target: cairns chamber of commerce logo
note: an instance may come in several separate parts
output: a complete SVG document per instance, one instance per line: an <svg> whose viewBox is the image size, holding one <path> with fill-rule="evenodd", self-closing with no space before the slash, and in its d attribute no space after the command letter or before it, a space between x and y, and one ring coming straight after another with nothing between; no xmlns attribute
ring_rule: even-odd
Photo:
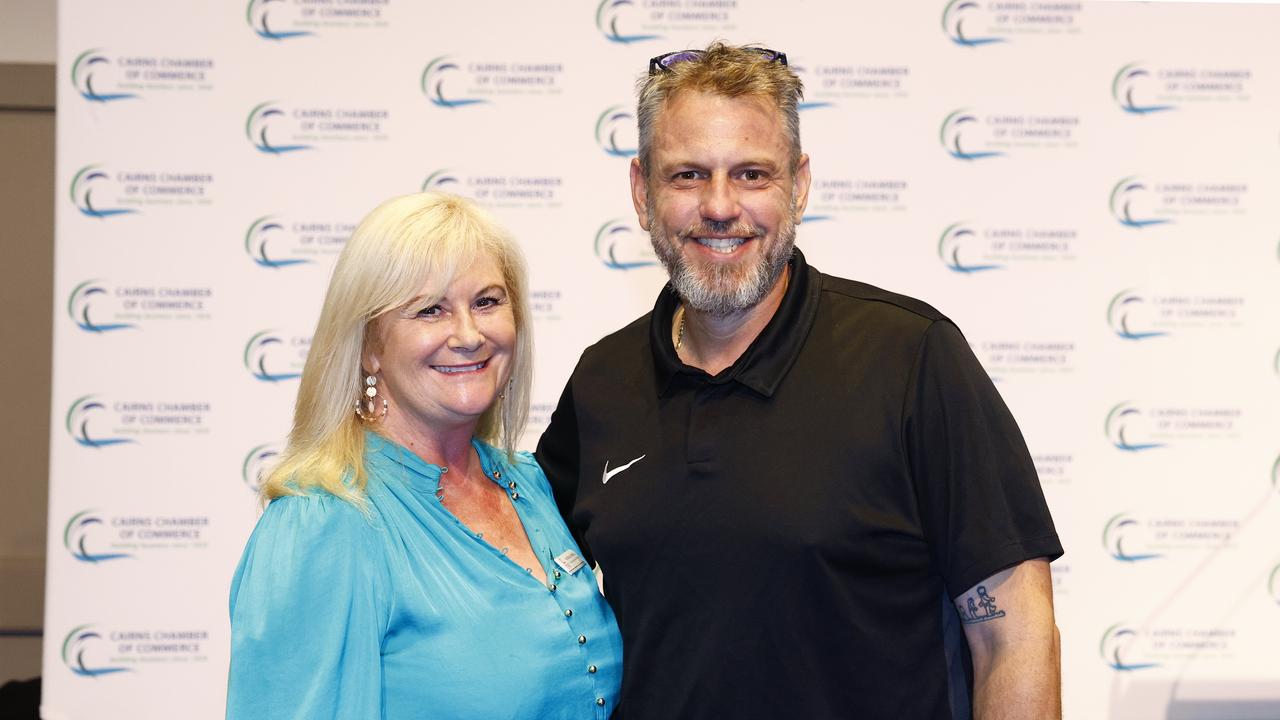
<svg viewBox="0 0 1280 720"><path fill-rule="evenodd" d="M265 216L255 220L245 234L245 251L258 266L277 269L294 265L311 263L311 260L304 258L295 258L273 254L268 248L269 243L276 241L281 246L289 240L285 227L272 216Z"/></svg>
<svg viewBox="0 0 1280 720"><path fill-rule="evenodd" d="M453 96L446 90L446 81L456 73L461 72L461 67L447 56L440 56L430 61L426 66L421 74L420 85L422 91L433 104L439 107L454 108L486 103L486 99L478 98Z"/></svg>
<svg viewBox="0 0 1280 720"><path fill-rule="evenodd" d="M941 126L939 138L944 149L954 158L961 160L970 161L1002 156L1003 152L980 150L971 149L966 149L964 145L964 137L967 132L970 139L978 133L974 132L981 124L977 116L967 109L962 109L953 112L947 116Z"/></svg>
<svg viewBox="0 0 1280 720"><path fill-rule="evenodd" d="M1151 668L1159 667L1159 663L1139 661L1136 646L1141 642L1141 636L1139 632L1123 623L1119 623L1112 626L1105 631L1100 643L1100 655L1105 663L1114 670L1121 671L1133 671Z"/></svg>
<svg viewBox="0 0 1280 720"><path fill-rule="evenodd" d="M1168 332L1142 329L1144 322L1144 310L1146 303L1143 297L1130 288L1116 294L1109 303L1107 313L1107 318L1109 326L1118 337L1128 340L1141 340L1168 335Z"/></svg>
<svg viewBox="0 0 1280 720"><path fill-rule="evenodd" d="M461 181L458 175L449 169L441 169L432 172L426 178L421 187L421 191L435 191L448 192L457 194L461 192Z"/></svg>
<svg viewBox="0 0 1280 720"><path fill-rule="evenodd" d="M942 24L944 31L953 43L967 47L976 47L989 44L1004 42L1004 38L977 34L967 34L965 30L965 24L969 22L970 28L977 22L985 18L985 14L980 4L971 0L952 0L945 6L942 17Z"/></svg>
<svg viewBox="0 0 1280 720"><path fill-rule="evenodd" d="M275 383L299 378L308 343L305 339L283 337L271 329L255 333L244 347L243 360L245 368L259 381Z"/></svg>
<svg viewBox="0 0 1280 720"><path fill-rule="evenodd" d="M1134 546L1140 543L1137 538L1142 529L1140 521L1125 513L1120 513L1111 518L1106 524L1103 531L1103 545L1114 560L1131 563L1160 558L1162 554L1147 552L1134 552ZM1127 539L1129 543L1129 549L1124 546Z"/></svg>
<svg viewBox="0 0 1280 720"><path fill-rule="evenodd" d="M111 59L100 49L90 49L77 56L71 68L71 81L76 90L85 100L102 103L137 98L137 94L108 90L116 84L110 75Z"/></svg>
<svg viewBox="0 0 1280 720"><path fill-rule="evenodd" d="M97 218L107 218L120 215L136 213L136 209L109 206L101 202L95 203L94 193L98 193L99 199L104 194L112 194L112 190L118 192L115 182L101 165L89 165L80 169L73 177L70 187L70 197L76 208L85 216Z"/></svg>
<svg viewBox="0 0 1280 720"><path fill-rule="evenodd" d="M1139 178L1135 176L1123 179L1114 186L1110 195L1109 202L1111 213L1116 220L1126 227L1139 228L1173 222L1168 219L1153 218L1140 211L1140 206L1144 202L1149 190L1146 184Z"/></svg>
<svg viewBox="0 0 1280 720"><path fill-rule="evenodd" d="M1112 85L1112 96L1121 109L1128 113L1142 115L1159 112L1175 110L1177 106L1165 104L1152 104L1143 102L1140 96L1144 93L1144 89L1150 84L1151 73L1138 63L1131 63L1121 68L1115 75Z"/></svg>
<svg viewBox="0 0 1280 720"><path fill-rule="evenodd" d="M96 322L91 317L91 307L96 300L102 300L110 295L108 289L98 280L89 280L78 285L72 292L68 300L67 309L69 315L78 328L87 332L102 333L118 330L136 328L134 324L124 323Z"/></svg>
<svg viewBox="0 0 1280 720"><path fill-rule="evenodd" d="M613 219L603 224L596 232L594 242L595 254L607 268L618 270L627 270L658 265L657 261L653 254L647 238L631 224L621 219Z"/></svg>
<svg viewBox="0 0 1280 720"><path fill-rule="evenodd" d="M79 445L86 447L100 448L137 442L131 438L106 436L101 436L91 430L90 424L95 420L111 413L105 404L91 394L80 398L73 402L66 415L65 424L66 430Z"/></svg>
<svg viewBox="0 0 1280 720"><path fill-rule="evenodd" d="M636 119L633 112L621 105L615 105L601 113L595 125L595 137L597 145L609 156L629 158L637 155L636 140Z"/></svg>
<svg viewBox="0 0 1280 720"><path fill-rule="evenodd" d="M282 0L250 0L246 9L246 21L253 31L261 38L276 41L311 35L312 33L307 31L283 29L291 24L283 21L282 16L288 4ZM273 27L272 12L275 12L277 21Z"/></svg>
<svg viewBox="0 0 1280 720"><path fill-rule="evenodd" d="M68 522L64 530L64 546L76 560L89 563L98 563L111 560L131 557L129 553L109 552L95 552L88 547L91 543L90 536L97 530L105 527L105 521L89 509L76 514Z"/></svg>
<svg viewBox="0 0 1280 720"><path fill-rule="evenodd" d="M67 667L75 674L84 677L93 677L129 671L127 667L107 665L101 663L100 656L106 654L104 647L107 643L106 639L90 625L82 625L74 629L66 636L62 648L62 658Z"/></svg>
<svg viewBox="0 0 1280 720"><path fill-rule="evenodd" d="M275 464L279 459L283 449L279 443L269 443L256 446L247 453L242 464L242 479L246 486L255 492L259 491Z"/></svg>
<svg viewBox="0 0 1280 720"><path fill-rule="evenodd" d="M960 256L966 247L972 248L978 238L976 232L963 223L955 223L946 228L939 239L938 248L938 255L945 265L954 272L969 274L991 270L1001 269L1005 266L995 263L976 263L967 261Z"/></svg>
<svg viewBox="0 0 1280 720"><path fill-rule="evenodd" d="M273 101L259 104L253 108L246 119L245 130L246 136L259 152L277 155L311 149L310 145L300 144L279 143L271 141L269 134L273 129L282 134L282 126L288 119L287 112Z"/></svg>
<svg viewBox="0 0 1280 720"><path fill-rule="evenodd" d="M627 17L636 6L635 0L601 0L596 11L596 26L606 39L616 43L627 44L657 39L663 37L656 34L628 33L620 28L620 24L626 24Z"/></svg>
<svg viewBox="0 0 1280 720"><path fill-rule="evenodd" d="M1105 421L1105 433L1114 448L1128 452L1140 452L1164 447L1164 443L1147 442L1140 439L1145 434L1147 422L1139 408L1125 401L1113 407L1108 414Z"/></svg>

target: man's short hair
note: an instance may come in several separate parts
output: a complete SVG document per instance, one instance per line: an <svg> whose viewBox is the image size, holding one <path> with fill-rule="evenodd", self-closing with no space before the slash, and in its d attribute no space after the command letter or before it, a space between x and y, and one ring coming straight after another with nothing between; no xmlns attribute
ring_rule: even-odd
<svg viewBox="0 0 1280 720"><path fill-rule="evenodd" d="M684 59L642 77L637 83L638 93L637 121L639 136L638 160L646 175L650 172L650 156L654 123L665 104L683 91L699 91L730 98L757 97L772 101L781 115L791 146L791 168L795 168L801 155L798 109L799 102L803 95L803 82L785 63L771 59L757 48L749 46L732 46L716 41L690 59Z"/></svg>

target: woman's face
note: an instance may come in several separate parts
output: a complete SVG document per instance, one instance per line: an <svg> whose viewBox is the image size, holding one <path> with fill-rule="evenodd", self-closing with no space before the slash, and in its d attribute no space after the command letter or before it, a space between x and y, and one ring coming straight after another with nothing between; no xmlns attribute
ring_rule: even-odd
<svg viewBox="0 0 1280 720"><path fill-rule="evenodd" d="M365 367L379 376L378 392L388 399L389 410L383 427L395 439L408 439L425 433L473 426L502 391L510 375L517 334L512 304L499 266L491 257L481 257L457 275L437 303L426 307L420 302L410 303L406 308L390 312L377 321L375 346L366 350Z"/></svg>

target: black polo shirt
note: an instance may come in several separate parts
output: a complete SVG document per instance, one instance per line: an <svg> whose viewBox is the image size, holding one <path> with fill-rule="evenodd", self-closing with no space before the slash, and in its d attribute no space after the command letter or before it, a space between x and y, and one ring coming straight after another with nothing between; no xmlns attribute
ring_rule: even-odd
<svg viewBox="0 0 1280 720"><path fill-rule="evenodd" d="M864 284L828 276L810 268L796 250L789 285L777 313L736 364L713 377L678 360L671 339L671 319L679 301L668 286L652 312L586 349L538 446L537 457L549 476L565 519L604 572L606 595L615 610L624 638L624 681L615 719L648 720L699 718L968 718L972 677L968 652L950 598L1021 560L1062 553L1032 462L1015 422L957 328L929 305Z"/></svg>

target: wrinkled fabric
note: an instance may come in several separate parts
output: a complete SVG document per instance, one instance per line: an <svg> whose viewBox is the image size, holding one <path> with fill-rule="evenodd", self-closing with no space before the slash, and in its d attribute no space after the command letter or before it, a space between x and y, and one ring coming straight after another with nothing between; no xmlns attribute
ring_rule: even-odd
<svg viewBox="0 0 1280 720"><path fill-rule="evenodd" d="M276 499L266 509L248 543L234 577L231 594L232 650L227 709L228 720L456 718L608 718L621 682L621 641L612 612L601 596L590 567L569 575L552 560L567 550L580 551L561 521L544 475L528 454L518 454L514 463L484 442L472 442L488 476L517 498L512 501L548 577L547 586L463 525L435 499L441 470L396 444L369 432L366 454L368 513L323 491Z"/></svg>

